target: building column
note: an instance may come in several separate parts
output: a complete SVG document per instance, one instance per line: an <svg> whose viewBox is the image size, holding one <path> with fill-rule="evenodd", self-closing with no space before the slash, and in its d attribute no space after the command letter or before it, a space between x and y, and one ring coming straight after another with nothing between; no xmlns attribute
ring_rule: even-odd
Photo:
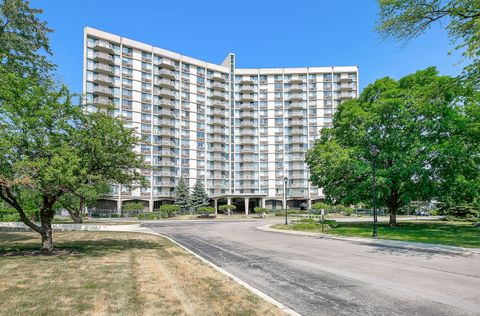
<svg viewBox="0 0 480 316"><path fill-rule="evenodd" d="M245 215L248 215L249 213L249 198L244 198L245 204Z"/></svg>
<svg viewBox="0 0 480 316"><path fill-rule="evenodd" d="M117 213L120 214L121 214L122 206L122 201L121 190L120 192L121 188L122 187L120 187L117 200Z"/></svg>
<svg viewBox="0 0 480 316"><path fill-rule="evenodd" d="M311 209L312 205L312 200L310 199L307 200L308 209Z"/></svg>
<svg viewBox="0 0 480 316"><path fill-rule="evenodd" d="M232 199L233 198L229 197L227 199L227 205L232 205Z"/></svg>
<svg viewBox="0 0 480 316"><path fill-rule="evenodd" d="M154 211L154 202L153 198L150 198L149 201L149 211L152 212Z"/></svg>
<svg viewBox="0 0 480 316"><path fill-rule="evenodd" d="M218 210L217 209L218 205L216 204L218 204L218 200L217 199L213 199L215 211L215 215L218 215Z"/></svg>
<svg viewBox="0 0 480 316"><path fill-rule="evenodd" d="M262 205L259 205L263 208L266 208L266 199L264 198L260 198L260 204Z"/></svg>

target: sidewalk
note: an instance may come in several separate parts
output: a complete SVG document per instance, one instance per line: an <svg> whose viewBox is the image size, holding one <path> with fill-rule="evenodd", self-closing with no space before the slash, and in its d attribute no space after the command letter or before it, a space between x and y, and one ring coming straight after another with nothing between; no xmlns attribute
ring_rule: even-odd
<svg viewBox="0 0 480 316"><path fill-rule="evenodd" d="M465 256L472 255L476 255L480 254L480 248L466 248L453 246L434 244L415 242L410 242L394 240L379 239L356 237L348 237L338 236L322 233L307 232L277 229L270 227L271 223L267 225L260 226L256 228L261 231L306 236L329 239L347 241L360 244L378 246L383 247L400 248L420 251L442 253L461 255Z"/></svg>
<svg viewBox="0 0 480 316"><path fill-rule="evenodd" d="M53 231L101 231L122 232L126 232L133 231L137 230L141 228L141 223L136 224L116 225L82 224L52 224ZM0 229L9 230L14 230L29 231L32 229L21 222L0 222Z"/></svg>

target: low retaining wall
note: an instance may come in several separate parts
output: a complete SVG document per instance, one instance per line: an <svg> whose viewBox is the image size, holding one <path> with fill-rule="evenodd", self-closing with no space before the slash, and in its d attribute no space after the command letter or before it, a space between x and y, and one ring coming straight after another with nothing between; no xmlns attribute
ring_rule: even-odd
<svg viewBox="0 0 480 316"><path fill-rule="evenodd" d="M58 231L111 231L124 232L133 231L141 228L141 224L114 225L85 224L52 224L53 230ZM0 222L0 230L13 231L31 231L32 229L23 223L19 222Z"/></svg>

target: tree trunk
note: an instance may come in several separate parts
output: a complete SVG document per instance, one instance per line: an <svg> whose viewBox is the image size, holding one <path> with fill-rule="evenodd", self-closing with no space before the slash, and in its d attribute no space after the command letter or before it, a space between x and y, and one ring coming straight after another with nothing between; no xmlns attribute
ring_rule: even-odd
<svg viewBox="0 0 480 316"><path fill-rule="evenodd" d="M53 250L52 221L54 216L54 212L52 208L54 203L50 203L46 205L44 204L44 208L40 211L41 229L42 244L41 251L49 252Z"/></svg>
<svg viewBox="0 0 480 316"><path fill-rule="evenodd" d="M42 240L42 245L41 250L44 251L48 252L53 250L53 246L52 229L51 220L49 221L45 221L42 217L42 226L41 224L42 230L41 234Z"/></svg>
<svg viewBox="0 0 480 316"><path fill-rule="evenodd" d="M395 209L389 209L390 216L389 221L389 226L392 227L398 226L397 221L396 214L397 216L397 210Z"/></svg>
<svg viewBox="0 0 480 316"><path fill-rule="evenodd" d="M79 210L69 208L67 210L71 218L74 222L75 223L83 223L83 220Z"/></svg>

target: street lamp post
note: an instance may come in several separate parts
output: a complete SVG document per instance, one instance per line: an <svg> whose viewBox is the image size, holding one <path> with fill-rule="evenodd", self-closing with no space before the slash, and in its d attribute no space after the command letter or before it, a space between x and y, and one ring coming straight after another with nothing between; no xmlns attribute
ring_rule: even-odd
<svg viewBox="0 0 480 316"><path fill-rule="evenodd" d="M287 196L287 185L288 177L285 176L284 179L284 190L283 201L283 205L285 209L285 225L288 225L288 219Z"/></svg>
<svg viewBox="0 0 480 316"><path fill-rule="evenodd" d="M373 233L372 237L376 239L378 235L377 230L377 221L376 190L376 173L375 175L376 167L376 158L379 152L378 148L374 145L370 145L370 152L372 156L372 189L373 211Z"/></svg>

